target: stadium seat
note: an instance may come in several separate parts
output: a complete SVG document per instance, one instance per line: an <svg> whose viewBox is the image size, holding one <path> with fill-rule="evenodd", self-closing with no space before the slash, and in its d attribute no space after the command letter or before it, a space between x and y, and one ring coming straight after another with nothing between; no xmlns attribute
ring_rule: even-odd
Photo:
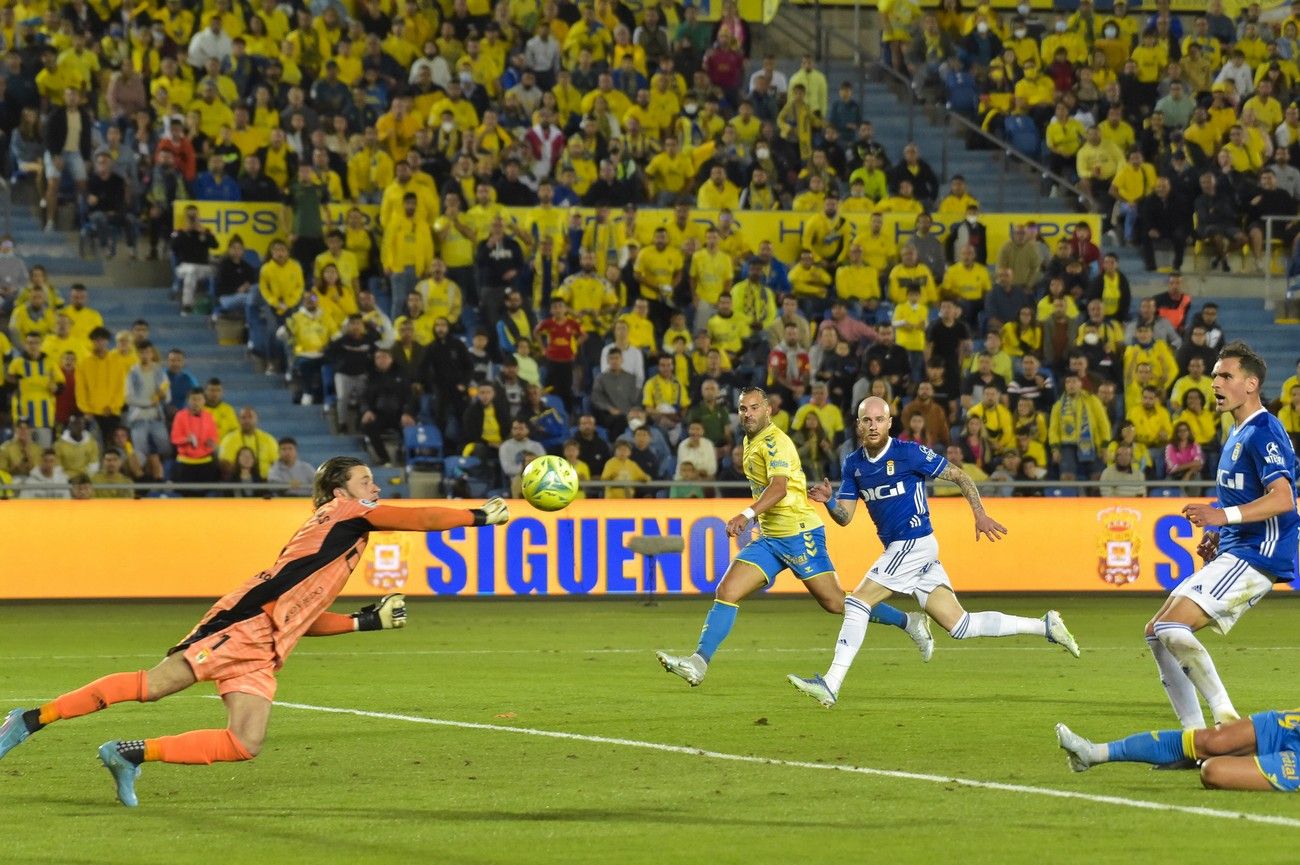
<svg viewBox="0 0 1300 865"><path fill-rule="evenodd" d="M444 466L444 442L442 434L437 426L430 424L419 424L405 428L403 435L403 449L405 453L405 460L408 470L441 470Z"/></svg>

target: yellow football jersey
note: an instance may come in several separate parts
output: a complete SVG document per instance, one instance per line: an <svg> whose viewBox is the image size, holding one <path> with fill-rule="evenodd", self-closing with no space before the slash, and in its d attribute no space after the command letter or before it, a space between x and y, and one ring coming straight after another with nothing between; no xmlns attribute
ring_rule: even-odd
<svg viewBox="0 0 1300 865"><path fill-rule="evenodd" d="M759 497L774 477L781 476L788 478L786 496L776 504L757 517L763 537L779 538L792 536L823 526L822 520L807 499L807 484L798 453L791 438L771 423L753 437L745 437L743 452L744 470L754 497Z"/></svg>

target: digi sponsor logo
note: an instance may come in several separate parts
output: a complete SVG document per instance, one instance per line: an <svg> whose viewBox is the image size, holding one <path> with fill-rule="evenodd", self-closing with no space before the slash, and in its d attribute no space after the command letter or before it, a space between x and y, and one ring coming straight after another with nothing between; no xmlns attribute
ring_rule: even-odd
<svg viewBox="0 0 1300 865"><path fill-rule="evenodd" d="M1217 483L1225 489L1240 491L1245 489L1244 474L1239 472L1230 474L1220 468L1217 473Z"/></svg>
<svg viewBox="0 0 1300 865"><path fill-rule="evenodd" d="M874 487L865 488L861 492L864 499L869 502L876 502L903 495L905 490L904 482L901 480L893 484L878 485Z"/></svg>

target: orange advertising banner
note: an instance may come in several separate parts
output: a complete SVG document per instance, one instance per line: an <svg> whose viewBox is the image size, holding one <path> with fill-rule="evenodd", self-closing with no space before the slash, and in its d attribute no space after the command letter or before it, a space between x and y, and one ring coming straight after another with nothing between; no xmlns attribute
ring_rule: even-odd
<svg viewBox="0 0 1300 865"><path fill-rule="evenodd" d="M686 595L711 594L736 550L750 539L728 540L724 526L749 500L582 500L557 513L542 513L519 501L510 503L514 517L508 525L427 534L376 532L343 594L366 597L398 590L414 595L474 596L635 594L646 591ZM2 504L6 552L0 567L0 598L215 598L272 564L279 550L308 514L306 500L146 500L134 501L13 501ZM930 500L943 562L958 591L1166 591L1198 567L1194 552L1199 534L1181 514L1182 499L988 499L989 512L1009 528L1009 536L999 544L975 540L970 512L964 500ZM853 587L882 550L864 511L853 524L845 529L827 521L828 544L843 585ZM662 555L652 565L628 547L636 535L681 536L686 544L682 554ZM797 580L786 571L769 590L776 593L802 593Z"/></svg>

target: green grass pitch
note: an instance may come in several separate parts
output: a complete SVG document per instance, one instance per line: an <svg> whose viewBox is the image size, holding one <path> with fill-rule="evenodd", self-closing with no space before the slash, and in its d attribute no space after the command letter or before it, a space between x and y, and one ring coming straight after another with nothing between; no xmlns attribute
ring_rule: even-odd
<svg viewBox="0 0 1300 865"><path fill-rule="evenodd" d="M701 688L693 689L659 669L652 651L693 647L708 600L671 600L650 608L636 601L412 601L406 630L303 640L280 677L280 701L403 716L386 718L277 706L262 756L250 763L192 767L148 764L141 777L139 810L120 808L94 750L101 742L224 725L224 711L207 684L154 705L127 704L43 730L0 763L0 863L116 865L189 862L246 863L752 863L761 862L1156 863L1295 862L1300 841L1300 798L1202 791L1195 774L1119 764L1070 774L1051 730L1058 719L1097 739L1174 725L1140 630L1160 601L1153 597L968 597L967 607L1034 615L1057 605L1082 645L1081 661L1029 637L955 642L939 631L934 661L924 666L901 631L874 625L836 708L828 712L793 690L783 677L823 670L840 623L807 598L751 600ZM110 671L147 667L199 617L203 603L10 605L0 609L0 709L33 704ZM1231 637L1204 636L1240 711L1293 706L1296 603L1277 597L1247 614ZM798 762L858 766L1113 797L1115 802L816 768ZM560 738L415 722L414 717L579 735ZM707 749L707 756L580 737L604 737ZM1137 807L1140 803L1215 809L1213 814ZM1282 825L1251 822L1242 814L1285 817Z"/></svg>

